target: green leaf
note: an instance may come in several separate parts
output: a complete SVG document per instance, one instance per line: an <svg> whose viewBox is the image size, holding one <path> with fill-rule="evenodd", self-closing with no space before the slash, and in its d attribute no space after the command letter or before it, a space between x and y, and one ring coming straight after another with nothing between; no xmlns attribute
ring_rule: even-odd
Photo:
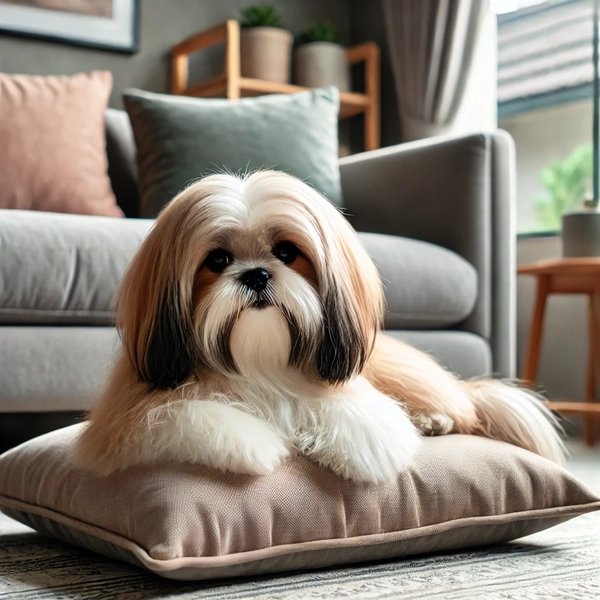
<svg viewBox="0 0 600 600"><path fill-rule="evenodd" d="M297 41L298 45L315 42L322 42L341 43L338 31L333 25L326 23L322 23L307 29L300 34Z"/></svg>
<svg viewBox="0 0 600 600"><path fill-rule="evenodd" d="M585 196L590 187L593 164L593 152L590 145L578 146L568 155L559 161L554 161L539 172L538 178L542 186L547 190L547 195L536 198L532 201L538 213L538 224L541 229L552 230L557 230L561 228L562 213L576 206Z"/></svg>
<svg viewBox="0 0 600 600"><path fill-rule="evenodd" d="M556 178L556 174L554 170L550 167L546 167L540 171L539 176L540 183L545 187L551 190L555 184Z"/></svg>
<svg viewBox="0 0 600 600"><path fill-rule="evenodd" d="M253 27L282 27L282 18L276 11L273 6L267 5L251 5L241 10L242 18L240 25L242 28Z"/></svg>

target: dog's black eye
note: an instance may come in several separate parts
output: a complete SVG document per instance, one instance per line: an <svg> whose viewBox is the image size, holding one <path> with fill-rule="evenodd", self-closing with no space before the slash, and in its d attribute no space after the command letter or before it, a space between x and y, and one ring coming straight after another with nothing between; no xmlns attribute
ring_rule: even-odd
<svg viewBox="0 0 600 600"><path fill-rule="evenodd" d="M289 264L293 263L296 259L299 253L298 248L292 243L287 241L283 241L276 245L273 249L273 254L280 260L285 264Z"/></svg>
<svg viewBox="0 0 600 600"><path fill-rule="evenodd" d="M208 254L205 260L204 265L210 270L216 273L220 273L231 263L233 259L232 255L228 252L222 249L215 249Z"/></svg>

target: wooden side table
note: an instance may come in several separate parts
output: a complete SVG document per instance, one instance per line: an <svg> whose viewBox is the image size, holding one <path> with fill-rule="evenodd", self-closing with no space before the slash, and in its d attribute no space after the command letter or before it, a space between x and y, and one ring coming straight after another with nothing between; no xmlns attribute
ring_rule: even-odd
<svg viewBox="0 0 600 600"><path fill-rule="evenodd" d="M537 292L526 358L522 375L522 379L534 384L537 377L544 318L547 297L551 294L585 294L589 296L588 315L589 330L588 347L588 360L586 382L586 398L584 402L555 401L548 402L548 407L561 413L579 415L583 416L584 438L587 445L593 446L597 435L600 418L600 403L596 397L596 380L600 375L600 258L569 258L543 261L529 265L518 266L518 274L533 275L537 280Z"/></svg>
<svg viewBox="0 0 600 600"><path fill-rule="evenodd" d="M243 96L254 96L274 93L289 94L309 89L297 85L260 80L241 76L240 46L240 24L235 20L230 20L206 31L194 35L176 45L171 51L172 69L171 94L205 97L225 97L231 99L237 99ZM340 92L340 120L364 113L365 150L373 150L380 147L380 48L375 42L365 42L348 48L346 52L349 66L364 62L365 74L365 92ZM225 43L224 73L190 87L188 68L190 55L219 43Z"/></svg>

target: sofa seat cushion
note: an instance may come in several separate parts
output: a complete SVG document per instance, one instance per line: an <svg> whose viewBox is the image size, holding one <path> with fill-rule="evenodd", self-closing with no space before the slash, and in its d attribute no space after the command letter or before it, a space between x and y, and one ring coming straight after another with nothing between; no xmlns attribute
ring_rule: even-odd
<svg viewBox="0 0 600 600"><path fill-rule="evenodd" d="M114 327L94 326L1 325L0 330L0 422L4 413L17 413L36 412L41 413L70 411L79 412L88 411L100 393L120 345L119 335Z"/></svg>
<svg viewBox="0 0 600 600"><path fill-rule="evenodd" d="M126 268L153 223L151 220L134 220L0 209L0 324L85 324L110 325L114 320L113 304L116 291Z"/></svg>
<svg viewBox="0 0 600 600"><path fill-rule="evenodd" d="M54 327L43 325L6 325L0 326L0 413L15 412L84 411L89 409L101 390L120 346L118 335L114 328L102 326L82 326ZM464 378L485 375L492 371L491 352L488 342L475 334L459 331L414 331L387 331L392 335L432 355L446 368Z"/></svg>
<svg viewBox="0 0 600 600"><path fill-rule="evenodd" d="M114 299L126 268L153 224L153 220L121 219L0 209L0 324L62 324L111 325L114 321ZM468 316L474 305L477 294L477 273L469 263L453 252L428 243L388 235L361 233L360 237L379 269L384 282L387 304L386 329L438 329L456 324Z"/></svg>
<svg viewBox="0 0 600 600"><path fill-rule="evenodd" d="M475 268L458 254L436 245L402 237L379 234L361 233L360 237L368 252L378 268L384 284L387 307L385 327L389 329L438 329L452 326L464 320L472 311L477 299L477 273Z"/></svg>
<svg viewBox="0 0 600 600"><path fill-rule="evenodd" d="M457 331L452 330L386 330L386 334L398 339L430 355L446 369L464 379L493 374L492 353L489 342L479 335L464 331Z"/></svg>

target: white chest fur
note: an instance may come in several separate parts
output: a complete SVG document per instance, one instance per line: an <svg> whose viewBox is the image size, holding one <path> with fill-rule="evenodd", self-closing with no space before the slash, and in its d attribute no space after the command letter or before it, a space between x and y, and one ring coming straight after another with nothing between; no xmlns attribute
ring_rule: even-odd
<svg viewBox="0 0 600 600"><path fill-rule="evenodd" d="M230 349L239 372L245 377L276 376L287 369L291 347L291 340L289 326L281 311L273 306L268 308L247 310L242 313L233 327L230 340Z"/></svg>

